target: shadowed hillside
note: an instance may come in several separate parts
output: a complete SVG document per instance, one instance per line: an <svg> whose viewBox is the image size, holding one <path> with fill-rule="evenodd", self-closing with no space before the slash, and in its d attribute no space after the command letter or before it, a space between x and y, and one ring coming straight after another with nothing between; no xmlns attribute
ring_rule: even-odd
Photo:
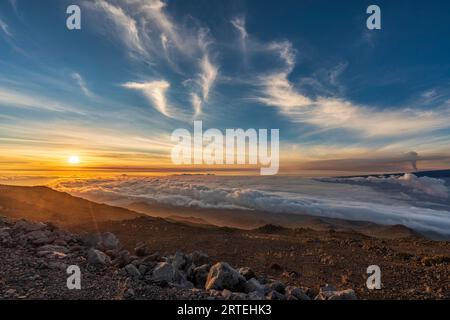
<svg viewBox="0 0 450 320"><path fill-rule="evenodd" d="M91 224L94 226L101 221L114 220L120 220L136 218L141 215L130 210L96 203L72 196L66 193L59 192L46 187L39 187L0 186L0 214L13 218L23 218L35 221L49 221L60 226L71 227L82 224Z"/></svg>

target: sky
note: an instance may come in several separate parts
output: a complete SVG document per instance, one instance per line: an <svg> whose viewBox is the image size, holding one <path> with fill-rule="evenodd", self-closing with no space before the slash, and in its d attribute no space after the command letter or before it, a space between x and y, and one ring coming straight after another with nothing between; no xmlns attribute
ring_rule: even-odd
<svg viewBox="0 0 450 320"><path fill-rule="evenodd" d="M447 1L375 1L381 10L381 30L368 30L366 9L373 1L305 1L135 0L50 1L2 0L0 6L0 171L15 174L28 171L87 170L150 171L170 168L171 133L178 128L192 130L193 120L202 120L204 128L253 128L280 129L281 172L392 172L419 169L442 169L450 167L450 24L448 20L450 5ZM66 8L75 3L81 8L81 30L68 30ZM80 160L79 164L68 163L67 159L76 155Z"/></svg>

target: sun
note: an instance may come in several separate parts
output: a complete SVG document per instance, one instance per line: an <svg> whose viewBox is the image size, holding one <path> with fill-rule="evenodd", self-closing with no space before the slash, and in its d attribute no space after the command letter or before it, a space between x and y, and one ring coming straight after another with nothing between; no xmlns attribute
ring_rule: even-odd
<svg viewBox="0 0 450 320"><path fill-rule="evenodd" d="M80 159L79 156L75 155L72 155L68 157L68 160L67 158L68 163L73 164L78 164L80 163Z"/></svg>

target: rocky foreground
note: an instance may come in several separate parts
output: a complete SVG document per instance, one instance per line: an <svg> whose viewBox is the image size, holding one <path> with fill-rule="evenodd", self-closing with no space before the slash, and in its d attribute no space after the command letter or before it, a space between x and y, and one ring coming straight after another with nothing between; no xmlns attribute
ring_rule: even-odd
<svg viewBox="0 0 450 320"><path fill-rule="evenodd" d="M204 253L197 251L187 254L178 252L170 256L163 256L156 252L152 252L146 244L138 244L133 252L124 249L115 235L109 232L98 234L75 234L59 228L52 224L34 223L24 220L16 220L0 217L0 299L174 299L277 300L309 300L313 299L328 300L349 300L358 299L353 289L339 290L330 285L324 285L318 290L297 286L290 286L270 277L256 274L248 267L233 268L227 262L214 262ZM67 273L68 267L73 265L78 266L81 272L81 289L67 289L67 279L72 275Z"/></svg>

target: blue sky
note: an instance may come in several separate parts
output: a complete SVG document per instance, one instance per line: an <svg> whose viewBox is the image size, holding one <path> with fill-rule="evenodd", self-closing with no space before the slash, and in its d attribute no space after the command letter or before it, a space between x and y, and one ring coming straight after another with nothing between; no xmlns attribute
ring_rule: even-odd
<svg viewBox="0 0 450 320"><path fill-rule="evenodd" d="M449 165L448 144L450 140L450 25L448 21L449 3L445 1L377 1L382 13L382 30L367 30L366 25L368 1L240 1L207 0L173 1L147 0L40 1L6 0L0 3L0 132L1 162L13 168L36 166L55 163L73 153L80 154L94 166L166 164L170 151L170 134L175 128L191 128L193 120L203 120L205 128L279 128L283 163L301 170L350 170L353 165L363 171L400 170L415 156L423 168L443 168ZM66 7L71 4L79 4L82 14L82 30L69 31L66 27Z"/></svg>

